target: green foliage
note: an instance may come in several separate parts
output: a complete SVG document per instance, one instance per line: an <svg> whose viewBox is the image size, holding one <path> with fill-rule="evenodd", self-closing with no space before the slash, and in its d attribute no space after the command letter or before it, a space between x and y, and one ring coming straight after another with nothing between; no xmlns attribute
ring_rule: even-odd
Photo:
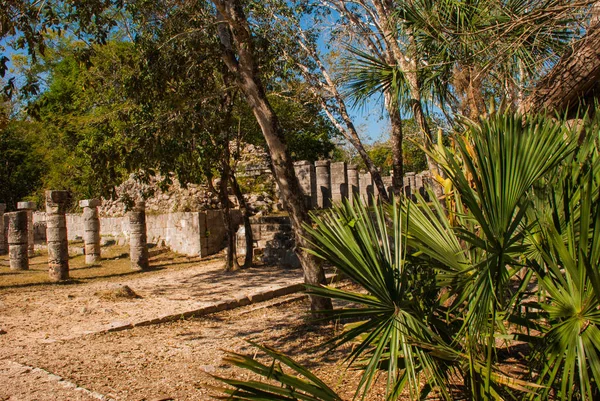
<svg viewBox="0 0 600 401"><path fill-rule="evenodd" d="M41 183L40 179L45 168L43 161L35 149L35 141L29 134L28 129L30 124L13 121L0 127L0 172L0 203L6 203L9 210L15 210L17 202L25 199L37 189Z"/></svg>
<svg viewBox="0 0 600 401"><path fill-rule="evenodd" d="M600 131L597 123L586 128L593 133L576 146L576 136L563 125L540 117L528 118L500 114L478 124L468 123L466 134L454 136L456 147L432 153L445 170L452 184L445 200L403 199L369 208L359 203L344 205L314 219L316 225L311 230L315 254L335 266L362 288L359 292L327 286L309 288L309 292L348 302L346 307L331 312L331 316L347 323L341 333L330 341L332 348L350 342L354 343L346 362L364 372L356 392L365 399L376 375L382 372L387 378L388 399L422 399L432 392L445 399L472 399L591 400L600 397L600 273ZM520 343L532 350L521 354L523 366L530 371L511 369L505 355ZM231 385L241 389L245 384L238 382ZM278 399L265 393L263 399ZM247 367L248 359L237 366Z"/></svg>

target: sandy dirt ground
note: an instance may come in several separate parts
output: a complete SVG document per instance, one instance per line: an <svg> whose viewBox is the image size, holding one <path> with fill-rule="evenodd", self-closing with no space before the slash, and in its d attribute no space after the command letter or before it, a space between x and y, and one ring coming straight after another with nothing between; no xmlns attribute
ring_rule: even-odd
<svg viewBox="0 0 600 401"><path fill-rule="evenodd" d="M307 300L294 295L202 317L108 333L97 333L116 324L131 323L194 309L225 299L270 289L302 281L300 270L287 270L271 267L256 268L230 273L224 272L222 259L216 258L206 261L199 261L177 268L96 280L80 281L67 285L47 285L16 286L0 289L0 363L0 400L85 400L102 399L125 400L210 400L217 392L210 388L218 385L211 375L227 377L248 377L246 373L222 362L224 350L253 353L253 348L245 341L250 340L276 347L314 369L332 386L338 388L350 399L356 378L356 372L347 372L338 364L345 350L322 357L323 343L334 334L334 326L314 326L306 318ZM139 299L103 299L99 293L125 284L141 295ZM376 401L378 394L368 398Z"/></svg>

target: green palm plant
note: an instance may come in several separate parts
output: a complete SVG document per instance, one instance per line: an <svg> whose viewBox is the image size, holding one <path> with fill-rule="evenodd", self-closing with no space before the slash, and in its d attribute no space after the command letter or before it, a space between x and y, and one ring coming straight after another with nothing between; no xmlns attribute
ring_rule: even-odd
<svg viewBox="0 0 600 401"><path fill-rule="evenodd" d="M598 149L598 135L589 137L579 148L577 153L557 171L557 191L545 194L545 200L535 212L538 223L536 227L537 240L532 241L540 257L530 261L544 298L529 305L537 319L525 321L528 329L538 329L541 333L530 341L537 347L534 355L538 368L538 382L546 386L539 399L547 399L551 396L557 399L598 399L600 378L600 201L599 193L600 175L600 159Z"/></svg>
<svg viewBox="0 0 600 401"><path fill-rule="evenodd" d="M421 96L426 101L441 108L449 107L455 116L461 114L472 116L485 112L483 103L484 97L497 96L508 100L507 105L516 100L523 89L559 57L565 48L578 34L573 22L584 17L587 5L576 1L568 2L572 7L566 7L563 0L538 1L522 0L503 2L484 0L416 0L398 2L394 14L398 43L416 63ZM346 94L358 103L375 94L381 95L385 89L393 90L401 105L410 106L410 97L404 71L398 66L365 50L348 47L348 71L345 76Z"/></svg>
<svg viewBox="0 0 600 401"><path fill-rule="evenodd" d="M478 124L468 121L466 133L455 138L456 148L431 152L454 185L444 204L433 196L432 201L400 199L389 205L345 204L315 219L315 226L310 228L315 254L341 270L361 288L360 292L328 287L310 287L309 292L345 301L352 305L332 312L330 317L352 322L329 343L334 348L350 342L356 343L346 362L363 372L355 394L365 399L379 372L387 375L387 399L422 399L432 392L445 399L464 396L475 400L502 399L547 399L554 396L564 399L592 399L597 396L600 367L599 297L600 275L597 268L600 256L600 166L593 140L577 148L571 132L562 124L539 117L527 119L512 115L497 115ZM532 377L502 371L498 354L515 340L528 343L536 350L531 356ZM508 331L509 323L527 334ZM238 399L273 399L254 389L265 398L233 398ZM287 364L280 356L271 354L275 359ZM309 399L321 399L314 391ZM244 383L232 383L239 390ZM532 294L539 296L535 302L530 299ZM540 192L540 184L549 187ZM529 313L520 313L525 305ZM551 190L555 182L559 191Z"/></svg>

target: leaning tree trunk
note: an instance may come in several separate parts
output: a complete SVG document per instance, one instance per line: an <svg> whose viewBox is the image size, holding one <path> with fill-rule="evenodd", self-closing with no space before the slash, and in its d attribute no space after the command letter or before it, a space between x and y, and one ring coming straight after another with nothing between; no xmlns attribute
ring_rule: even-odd
<svg viewBox="0 0 600 401"><path fill-rule="evenodd" d="M402 121L400 113L398 101L389 90L384 90L384 96L385 106L390 118L391 128L391 140L393 172L392 182L394 195L399 197L403 192L403 179L404 175L403 166L403 152L402 148L403 142L403 138Z"/></svg>
<svg viewBox="0 0 600 401"><path fill-rule="evenodd" d="M585 112L594 106L594 101L600 93L600 24L596 24L590 28L584 37L576 43L570 51L566 53L545 77L541 79L532 92L519 107L519 111L524 114L542 112L550 114L557 114L561 116L576 117L577 112Z"/></svg>
<svg viewBox="0 0 600 401"><path fill-rule="evenodd" d="M293 162L286 146L285 139L276 115L269 102L259 75L254 52L254 45L248 22L239 0L212 0L223 20L218 26L218 32L222 47L223 60L230 70L237 77L237 84L244 94L260 127L268 147L280 192L291 220L296 242L296 253L303 268L306 284L317 285L326 284L324 270L316 258L302 249L310 247L308 240L309 235L303 225L309 222L308 211L306 207L299 182L295 174ZM327 298L311 296L311 309L315 311L332 309L331 299Z"/></svg>
<svg viewBox="0 0 600 401"><path fill-rule="evenodd" d="M241 208L243 212L242 216L245 232L245 247L246 251L244 264L243 267L246 268L251 267L253 262L253 239L252 228L250 219L251 215L251 212L245 200L239 184L233 171L232 171L230 176L233 190L236 197Z"/></svg>

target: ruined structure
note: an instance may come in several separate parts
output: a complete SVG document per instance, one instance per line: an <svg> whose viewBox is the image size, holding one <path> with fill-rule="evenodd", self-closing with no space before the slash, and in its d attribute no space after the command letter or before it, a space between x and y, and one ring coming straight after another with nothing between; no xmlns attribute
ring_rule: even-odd
<svg viewBox="0 0 600 401"><path fill-rule="evenodd" d="M294 164L296 176L297 176L301 187L303 191L306 205L309 209L316 207L317 203L317 187L315 166L310 161L299 161Z"/></svg>
<svg viewBox="0 0 600 401"><path fill-rule="evenodd" d="M376 189L371 174L363 170L360 174L356 165L347 165L343 162L331 162L327 160L315 161L313 168L312 163L305 161L295 163L296 173L300 182L304 198L307 202L311 200L312 208L327 208L346 199L352 200L359 196L363 202L373 202L377 197ZM290 222L287 216L258 216L251 219L254 244L254 258L268 264L278 264L282 266L298 266L299 263L293 250L295 244ZM418 193L427 199L426 187L431 185L431 180L428 172L417 174L413 172L405 175L403 183L403 193L412 198ZM238 253L244 249L244 229L239 229L238 234ZM387 191L393 194L392 177L381 177Z"/></svg>
<svg viewBox="0 0 600 401"><path fill-rule="evenodd" d="M331 191L330 168L330 162L327 160L315 161L316 179L317 201L317 208L327 208L331 206Z"/></svg>
<svg viewBox="0 0 600 401"><path fill-rule="evenodd" d="M49 273L50 280L56 281L67 280L69 277L69 262L67 232L65 213L70 197L69 191L46 191L46 225L48 253Z"/></svg>
<svg viewBox="0 0 600 401"><path fill-rule="evenodd" d="M33 217L33 213L36 208L36 202L29 202L23 201L17 203L17 209L25 211L27 215L27 221L28 243L28 255L30 258L34 256L34 238Z"/></svg>
<svg viewBox="0 0 600 401"><path fill-rule="evenodd" d="M0 255L2 255L6 254L7 250L7 243L5 242L5 238L4 231L5 233L4 224L4 213L6 209L6 204L2 203L0 203Z"/></svg>
<svg viewBox="0 0 600 401"><path fill-rule="evenodd" d="M141 201L137 201L134 206L133 209L128 212L130 229L130 258L132 270L147 270L149 266L146 227L145 202Z"/></svg>
<svg viewBox="0 0 600 401"><path fill-rule="evenodd" d="M359 196L359 186L360 188L359 179L359 173L358 169L356 165L347 165L348 190L348 194L349 200L353 202L355 198Z"/></svg>
<svg viewBox="0 0 600 401"><path fill-rule="evenodd" d="M10 270L29 270L28 249L27 214L25 210L15 212L7 213L8 219L8 237Z"/></svg>
<svg viewBox="0 0 600 401"><path fill-rule="evenodd" d="M101 260L100 235L100 222L98 214L98 207L102 203L96 199L90 199L88 200L83 200L79 202L79 206L83 208L83 218L84 232L83 236L85 255L85 264L93 264L97 263Z"/></svg>

